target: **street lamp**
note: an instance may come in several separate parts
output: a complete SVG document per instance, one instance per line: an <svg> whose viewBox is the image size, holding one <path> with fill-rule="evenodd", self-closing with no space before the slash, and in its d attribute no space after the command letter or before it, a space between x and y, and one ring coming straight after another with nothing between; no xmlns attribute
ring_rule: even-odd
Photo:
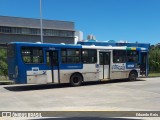
<svg viewBox="0 0 160 120"><path fill-rule="evenodd" d="M41 39L41 43L43 43L43 26L42 13L42 0L40 0L40 33Z"/></svg>

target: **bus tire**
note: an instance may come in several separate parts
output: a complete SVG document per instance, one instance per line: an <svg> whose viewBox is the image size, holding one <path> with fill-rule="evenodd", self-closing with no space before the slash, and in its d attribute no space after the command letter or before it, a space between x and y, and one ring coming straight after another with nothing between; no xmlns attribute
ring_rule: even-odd
<svg viewBox="0 0 160 120"><path fill-rule="evenodd" d="M83 81L82 75L78 73L76 73L72 75L70 79L70 82L71 86L76 87L76 86L80 86L82 83L82 79Z"/></svg>
<svg viewBox="0 0 160 120"><path fill-rule="evenodd" d="M135 71L131 71L129 75L129 80L131 81L135 81L137 78L137 73Z"/></svg>

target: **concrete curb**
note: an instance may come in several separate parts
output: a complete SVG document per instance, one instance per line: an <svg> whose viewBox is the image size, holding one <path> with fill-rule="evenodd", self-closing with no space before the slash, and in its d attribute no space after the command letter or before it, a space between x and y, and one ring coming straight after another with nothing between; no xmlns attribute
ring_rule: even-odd
<svg viewBox="0 0 160 120"><path fill-rule="evenodd" d="M0 85L5 85L14 84L14 82L12 81L0 81Z"/></svg>
<svg viewBox="0 0 160 120"><path fill-rule="evenodd" d="M143 76L145 77L142 76L138 78L156 78L160 77L160 76Z"/></svg>

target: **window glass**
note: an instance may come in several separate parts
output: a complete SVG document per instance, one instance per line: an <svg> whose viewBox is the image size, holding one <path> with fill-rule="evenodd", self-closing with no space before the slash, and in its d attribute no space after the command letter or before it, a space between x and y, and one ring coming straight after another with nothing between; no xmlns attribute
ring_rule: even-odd
<svg viewBox="0 0 160 120"><path fill-rule="evenodd" d="M109 65L110 63L110 53L106 52L108 53L104 52L100 52L99 57L100 62L99 60L100 64L101 65Z"/></svg>
<svg viewBox="0 0 160 120"><path fill-rule="evenodd" d="M14 27L12 29L12 33L17 34L21 34L22 32L22 28Z"/></svg>
<svg viewBox="0 0 160 120"><path fill-rule="evenodd" d="M82 62L85 63L96 63L97 61L97 51L95 50L87 49L83 49L82 52Z"/></svg>
<svg viewBox="0 0 160 120"><path fill-rule="evenodd" d="M53 65L51 66L57 66L58 64L58 52L56 51L47 51L46 53L47 61L47 65L49 66Z"/></svg>
<svg viewBox="0 0 160 120"><path fill-rule="evenodd" d="M103 65L104 64L103 59L103 53L100 53L99 56L99 61L100 65Z"/></svg>
<svg viewBox="0 0 160 120"><path fill-rule="evenodd" d="M52 55L53 53L52 57L52 61L54 66L57 66L58 64L58 52L56 51L51 53Z"/></svg>
<svg viewBox="0 0 160 120"><path fill-rule="evenodd" d="M109 65L110 63L110 53L104 53L104 65Z"/></svg>
<svg viewBox="0 0 160 120"><path fill-rule="evenodd" d="M138 58L139 54L138 56L138 51L127 51L127 62L138 62Z"/></svg>
<svg viewBox="0 0 160 120"><path fill-rule="evenodd" d="M39 35L40 34L40 30L38 29L32 28L28 29L30 30L30 34L35 35Z"/></svg>
<svg viewBox="0 0 160 120"><path fill-rule="evenodd" d="M0 32L7 33L11 33L12 32L12 28L10 27L4 26L0 26Z"/></svg>
<svg viewBox="0 0 160 120"><path fill-rule="evenodd" d="M50 60L49 51L47 51L46 54L46 61L48 66L52 65L51 64Z"/></svg>
<svg viewBox="0 0 160 120"><path fill-rule="evenodd" d="M43 63L44 61L43 56L43 52L42 48L27 47L22 47L21 54L22 52L22 58L25 64L26 63Z"/></svg>
<svg viewBox="0 0 160 120"><path fill-rule="evenodd" d="M114 50L113 53L113 62L116 63L125 63L126 61L126 50Z"/></svg>
<svg viewBox="0 0 160 120"><path fill-rule="evenodd" d="M22 28L22 34L30 34L29 28Z"/></svg>
<svg viewBox="0 0 160 120"><path fill-rule="evenodd" d="M35 35L39 35L40 33L40 29L34 28L17 27L0 26L0 33L4 33L19 34L26 34ZM69 37L74 37L74 31L62 30L47 29L43 29L43 35L46 36L54 36Z"/></svg>
<svg viewBox="0 0 160 120"><path fill-rule="evenodd" d="M80 63L81 62L80 58L81 58L80 54L80 50L78 49L62 49L61 51L61 55L62 63Z"/></svg>
<svg viewBox="0 0 160 120"><path fill-rule="evenodd" d="M69 37L74 37L74 32L72 31L61 30L47 29L43 29L43 32L45 36L56 36Z"/></svg>

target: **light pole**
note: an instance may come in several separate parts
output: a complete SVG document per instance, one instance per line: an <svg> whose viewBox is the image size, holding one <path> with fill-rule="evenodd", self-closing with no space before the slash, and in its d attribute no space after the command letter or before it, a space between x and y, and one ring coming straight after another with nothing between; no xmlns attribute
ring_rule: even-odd
<svg viewBox="0 0 160 120"><path fill-rule="evenodd" d="M43 26L42 13L42 0L40 0L40 33L41 39L41 43L43 43Z"/></svg>

